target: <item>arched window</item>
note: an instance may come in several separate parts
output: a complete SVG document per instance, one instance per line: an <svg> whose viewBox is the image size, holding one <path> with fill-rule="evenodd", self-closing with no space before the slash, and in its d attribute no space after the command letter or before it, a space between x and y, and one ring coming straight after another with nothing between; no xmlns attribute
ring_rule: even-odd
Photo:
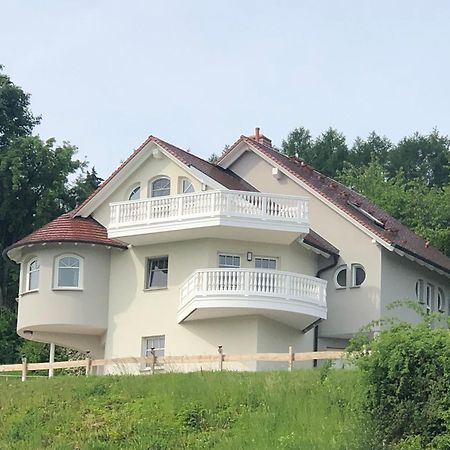
<svg viewBox="0 0 450 450"><path fill-rule="evenodd" d="M170 187L171 183L169 178L165 177L162 177L155 180L151 183L151 197L155 197L168 196L170 195Z"/></svg>
<svg viewBox="0 0 450 450"><path fill-rule="evenodd" d="M437 293L437 308L439 312L445 312L446 308L445 300L445 296L444 292L442 288L438 288Z"/></svg>
<svg viewBox="0 0 450 450"><path fill-rule="evenodd" d="M342 288L346 288L347 286L347 267L348 266L344 265L339 267L338 268L335 273L334 279L336 287L340 289Z"/></svg>
<svg viewBox="0 0 450 450"><path fill-rule="evenodd" d="M351 268L352 270L352 282L351 286L354 287L358 287L362 285L366 278L366 273L364 267L360 264L352 264Z"/></svg>
<svg viewBox="0 0 450 450"><path fill-rule="evenodd" d="M26 290L29 291L37 290L39 286L39 278L40 264L38 259L34 258L29 261L27 268L27 283Z"/></svg>
<svg viewBox="0 0 450 450"><path fill-rule="evenodd" d="M193 185L191 181L187 178L183 178L181 187L182 189L182 193L193 193L195 190Z"/></svg>
<svg viewBox="0 0 450 450"><path fill-rule="evenodd" d="M420 304L424 302L424 282L422 279L418 279L416 282L415 289L416 297Z"/></svg>
<svg viewBox="0 0 450 450"><path fill-rule="evenodd" d="M60 255L56 260L55 274L56 276L55 284L55 288L59 288L78 289L82 288L82 274L83 262L82 258L76 255Z"/></svg>
<svg viewBox="0 0 450 450"><path fill-rule="evenodd" d="M134 187L131 191L128 197L128 200L139 200L140 198L140 185Z"/></svg>
<svg viewBox="0 0 450 450"><path fill-rule="evenodd" d="M434 287L431 283L427 283L426 288L426 306L427 314L430 314L433 308L434 292Z"/></svg>

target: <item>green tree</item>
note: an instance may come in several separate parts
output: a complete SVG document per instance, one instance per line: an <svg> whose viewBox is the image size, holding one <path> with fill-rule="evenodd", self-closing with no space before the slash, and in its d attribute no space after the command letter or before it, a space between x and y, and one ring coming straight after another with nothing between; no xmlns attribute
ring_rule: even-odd
<svg viewBox="0 0 450 450"><path fill-rule="evenodd" d="M386 165L390 151L392 147L392 143L385 136L381 137L373 131L369 135L366 140L359 137L357 137L350 150L349 160L352 165L357 167L364 166L375 160L379 161L384 166Z"/></svg>
<svg viewBox="0 0 450 450"><path fill-rule="evenodd" d="M423 135L416 132L411 136L403 138L389 153L388 164L389 172L390 176L394 176L397 172L402 171L407 179L418 178L424 178L429 185L443 186L450 181L450 139L446 136L442 136L435 128L429 135Z"/></svg>
<svg viewBox="0 0 450 450"><path fill-rule="evenodd" d="M94 191L98 188L98 187L103 181L103 179L99 177L94 166L91 171L87 170L85 174L84 173L79 176L70 191L73 207L77 206L84 202L90 195Z"/></svg>
<svg viewBox="0 0 450 450"><path fill-rule="evenodd" d="M420 178L408 180L401 171L390 179L387 172L378 161L373 161L366 166L361 167L347 166L337 177L339 181L366 196L377 205L399 220L418 234L427 239L444 253L450 256L450 196L450 183L443 186L429 186L426 180Z"/></svg>
<svg viewBox="0 0 450 450"><path fill-rule="evenodd" d="M4 146L8 144L17 137L29 135L33 129L40 121L40 117L33 115L29 109L30 94L25 93L22 89L14 84L6 74L2 73L4 67L0 64L0 153Z"/></svg>
<svg viewBox="0 0 450 450"><path fill-rule="evenodd" d="M303 159L308 162L311 156L311 150L313 142L311 135L309 130L303 127L299 127L294 129L293 131L289 133L287 139L282 141L282 153L288 156L294 156Z"/></svg>

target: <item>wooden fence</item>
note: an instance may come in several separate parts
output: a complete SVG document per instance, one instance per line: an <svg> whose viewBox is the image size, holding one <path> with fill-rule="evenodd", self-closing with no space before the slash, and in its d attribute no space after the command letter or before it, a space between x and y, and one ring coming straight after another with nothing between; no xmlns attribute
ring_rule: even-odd
<svg viewBox="0 0 450 450"><path fill-rule="evenodd" d="M26 381L29 371L49 370L49 377L53 377L53 369L84 368L86 376L91 375L93 367L113 365L119 366L126 364L138 364L147 366L150 372L154 373L157 366L165 365L196 364L217 364L217 370L222 371L226 362L252 362L256 361L273 362L286 362L288 370L291 371L295 361L302 362L316 360L337 360L345 358L345 352L339 351L306 352L294 353L291 346L287 353L263 353L241 354L228 354L224 353L223 348L219 346L217 355L205 355L171 356L157 357L153 351L149 357L127 357L107 359L94 359L88 358L80 360L56 362L28 363L26 358L23 358L22 363L16 364L0 365L0 373L17 372L21 373L22 381Z"/></svg>

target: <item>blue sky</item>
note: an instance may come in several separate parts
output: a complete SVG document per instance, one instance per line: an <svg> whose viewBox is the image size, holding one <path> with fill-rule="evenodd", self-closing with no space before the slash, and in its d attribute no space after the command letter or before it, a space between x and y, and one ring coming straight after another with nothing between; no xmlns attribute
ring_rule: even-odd
<svg viewBox="0 0 450 450"><path fill-rule="evenodd" d="M77 144L80 157L86 156L102 176L106 176L151 133L203 157L219 152L242 134L250 134L256 125L277 144L295 127L306 126L315 136L331 125L343 132L351 142L358 135L365 136L372 130L396 140L415 131L428 132L435 126L445 134L450 134L450 26L450 2L364 0L290 1L197 0L187 1L61 1L2 0L0 24L0 62L14 81L32 94L32 110L44 117L38 131L43 138L54 137Z"/></svg>

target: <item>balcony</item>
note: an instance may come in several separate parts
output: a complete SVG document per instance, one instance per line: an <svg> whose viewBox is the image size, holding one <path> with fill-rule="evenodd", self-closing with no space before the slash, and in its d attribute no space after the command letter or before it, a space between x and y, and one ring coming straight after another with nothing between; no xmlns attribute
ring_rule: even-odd
<svg viewBox="0 0 450 450"><path fill-rule="evenodd" d="M132 245L140 245L157 242L165 242L208 237L257 241L288 244L301 235L309 232L308 210L308 200L302 197L239 191L206 191L197 193L112 203L110 205L110 222L108 228L108 237L120 239Z"/></svg>
<svg viewBox="0 0 450 450"><path fill-rule="evenodd" d="M294 273L259 269L201 269L194 272L183 284L180 289L180 304L177 318L179 323L195 320L248 315L262 315L298 329L303 329L318 319L325 319L327 315L326 292L326 281L313 277Z"/></svg>

